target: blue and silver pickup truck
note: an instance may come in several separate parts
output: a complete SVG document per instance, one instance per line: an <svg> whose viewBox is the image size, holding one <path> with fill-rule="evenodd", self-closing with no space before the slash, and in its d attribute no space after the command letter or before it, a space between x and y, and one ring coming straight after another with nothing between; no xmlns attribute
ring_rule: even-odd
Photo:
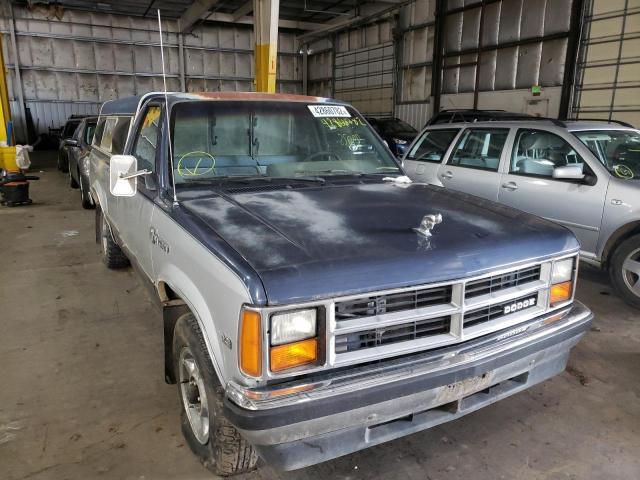
<svg viewBox="0 0 640 480"><path fill-rule="evenodd" d="M570 350L589 327L593 314L575 299L579 244L567 229L532 215L468 195L410 181L383 142L353 107L333 100L305 96L218 92L197 94L159 93L107 102L102 107L91 152L91 193L97 204L96 228L107 268L134 265L163 307L166 381L178 385L183 432L192 450L211 471L225 476L253 469L259 456L278 468L292 471L453 420L563 372Z"/></svg>

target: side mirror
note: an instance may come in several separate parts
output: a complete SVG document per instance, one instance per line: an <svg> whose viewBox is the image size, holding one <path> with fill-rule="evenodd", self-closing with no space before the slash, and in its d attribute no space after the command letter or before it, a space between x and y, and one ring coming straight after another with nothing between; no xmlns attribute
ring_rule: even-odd
<svg viewBox="0 0 640 480"><path fill-rule="evenodd" d="M64 145L70 147L77 147L78 145L78 141L72 138L68 138L64 140Z"/></svg>
<svg viewBox="0 0 640 480"><path fill-rule="evenodd" d="M137 191L137 177L151 173L148 169L137 171L137 159L131 155L113 155L110 160L110 190L111 194L117 197L129 197L135 195Z"/></svg>
<svg viewBox="0 0 640 480"><path fill-rule="evenodd" d="M583 172L583 167L584 166L580 165L571 166L567 166L554 168L552 175L552 178L556 179L571 180L582 180L586 177Z"/></svg>

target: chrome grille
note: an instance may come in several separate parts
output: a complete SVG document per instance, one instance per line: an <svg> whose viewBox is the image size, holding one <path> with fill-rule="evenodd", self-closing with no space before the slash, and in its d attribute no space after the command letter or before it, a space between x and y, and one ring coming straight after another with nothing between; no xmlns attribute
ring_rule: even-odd
<svg viewBox="0 0 640 480"><path fill-rule="evenodd" d="M337 302L335 305L335 317L336 321L349 320L383 314L417 309L435 305L451 303L452 288L451 284L439 287L431 288L423 288L388 294L357 298L353 300Z"/></svg>
<svg viewBox="0 0 640 480"><path fill-rule="evenodd" d="M449 332L451 324L451 316L444 316L381 328L377 328L354 333L336 336L335 345L336 353L342 353L349 352L400 342L409 341Z"/></svg>
<svg viewBox="0 0 640 480"><path fill-rule="evenodd" d="M504 289L522 285L539 280L541 272L541 265L537 265L530 267L521 269L506 273L468 282L465 288L465 299L473 298L487 294L491 294Z"/></svg>
<svg viewBox="0 0 640 480"><path fill-rule="evenodd" d="M540 315L548 311L549 288L553 261L550 260L470 278L438 284L377 292L335 299L328 307L331 311L328 333L331 339L331 351L329 356L333 366L344 365L454 344L496 331ZM524 305L525 300L535 298L534 307Z"/></svg>
<svg viewBox="0 0 640 480"><path fill-rule="evenodd" d="M492 305L465 313L463 321L463 326L467 328L478 324L488 322L510 314L516 313L538 305L538 294L533 294L535 295L530 294L523 297L497 304ZM531 299L535 299L535 303L531 304L529 302ZM510 309L513 305L513 310Z"/></svg>

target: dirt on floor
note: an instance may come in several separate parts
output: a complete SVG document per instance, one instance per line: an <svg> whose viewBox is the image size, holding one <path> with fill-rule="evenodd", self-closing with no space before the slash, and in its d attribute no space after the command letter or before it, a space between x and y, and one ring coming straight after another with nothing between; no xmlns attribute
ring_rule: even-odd
<svg viewBox="0 0 640 480"><path fill-rule="evenodd" d="M42 177L30 187L34 205L17 208L0 207L0 379L0 479L212 479L187 448L179 429L179 405L176 387L164 384L161 319L132 270L110 271L103 266L94 239L94 212L81 209L79 191L70 189L68 177L55 170L55 156L36 155L34 172ZM640 312L627 306L613 294L605 274L583 266L577 296L597 314L593 329L574 350L566 372L536 387L450 423L301 471L281 473L263 465L243 479L309 479L313 478L358 479L640 479Z"/></svg>

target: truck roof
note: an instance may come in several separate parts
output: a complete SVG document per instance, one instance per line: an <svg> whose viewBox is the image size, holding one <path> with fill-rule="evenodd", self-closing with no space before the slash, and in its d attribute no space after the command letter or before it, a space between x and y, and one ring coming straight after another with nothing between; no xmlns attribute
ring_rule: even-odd
<svg viewBox="0 0 640 480"><path fill-rule="evenodd" d="M171 101L180 100L239 101L275 101L294 102L321 103L329 102L342 104L342 102L322 97L288 94L252 92L219 92L200 92L194 93L172 92L166 93L167 96ZM143 95L126 97L105 102L102 106L100 113L102 115L108 114L113 115L135 115L144 100L151 97L158 96L164 96L165 92L150 92Z"/></svg>

